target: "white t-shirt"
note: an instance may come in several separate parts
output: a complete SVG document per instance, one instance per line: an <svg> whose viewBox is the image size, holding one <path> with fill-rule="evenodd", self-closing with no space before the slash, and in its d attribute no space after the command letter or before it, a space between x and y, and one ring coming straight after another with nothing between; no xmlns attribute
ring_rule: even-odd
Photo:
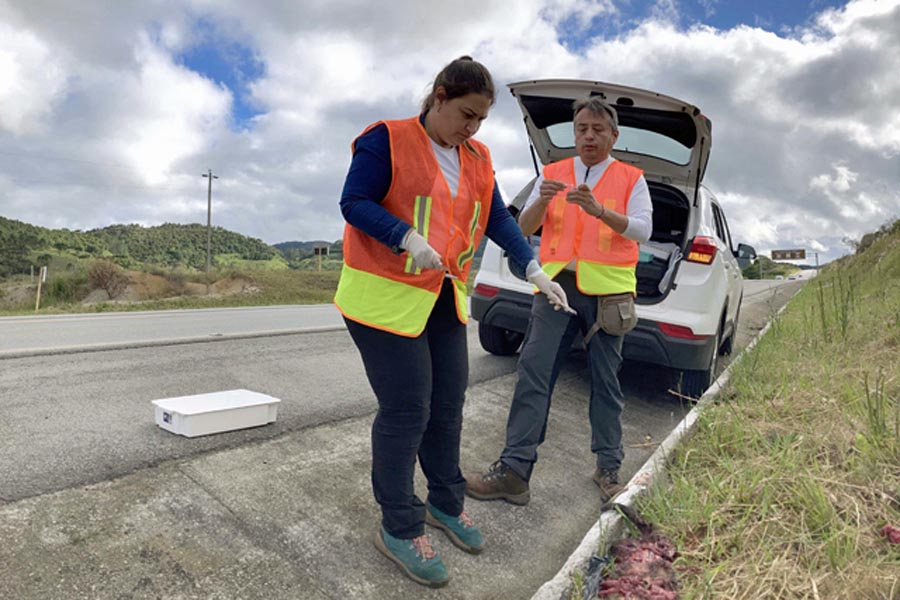
<svg viewBox="0 0 900 600"><path fill-rule="evenodd" d="M444 148L432 140L430 140L435 155L440 168L448 185L452 197L456 196L458 188L460 169L459 151L457 147Z"/></svg>
<svg viewBox="0 0 900 600"><path fill-rule="evenodd" d="M646 181L642 175L632 188L627 207L628 225L621 235L624 237L640 243L648 241L652 233L652 202ZM588 167L582 162L581 158L576 156L574 162L574 169L577 182L582 182L592 189L596 186L606 169L615 159L611 157L596 165ZM540 194L540 185L543 180L542 173L536 181L531 193L523 207L523 211L537 200Z"/></svg>

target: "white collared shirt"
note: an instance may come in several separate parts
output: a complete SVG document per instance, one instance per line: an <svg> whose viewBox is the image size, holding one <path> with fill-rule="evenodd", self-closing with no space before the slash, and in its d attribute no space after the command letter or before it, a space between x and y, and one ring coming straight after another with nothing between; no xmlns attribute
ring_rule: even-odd
<svg viewBox="0 0 900 600"><path fill-rule="evenodd" d="M645 178L641 175L632 189L627 206L628 225L621 235L639 243L648 241L652 233L652 203L650 193ZM589 167L584 164L580 157L576 156L574 160L574 169L577 182L584 183L593 189L607 168L615 159L611 156L602 162ZM531 193L523 207L523 211L537 200L540 194L540 186L543 179L543 173L537 178Z"/></svg>

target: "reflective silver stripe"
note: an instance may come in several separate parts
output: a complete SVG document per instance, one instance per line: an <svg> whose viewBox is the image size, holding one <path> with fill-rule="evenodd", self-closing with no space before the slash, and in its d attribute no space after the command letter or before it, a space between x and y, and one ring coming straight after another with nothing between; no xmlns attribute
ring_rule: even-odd
<svg viewBox="0 0 900 600"><path fill-rule="evenodd" d="M414 206L413 225L417 232L427 240L429 232L428 230L430 218L431 204L432 198L429 196L416 196ZM404 270L407 273L421 274L421 268L413 268L413 260L411 255L408 255Z"/></svg>
<svg viewBox="0 0 900 600"><path fill-rule="evenodd" d="M467 249L459 255L457 262L459 269L462 270L465 263L469 262L474 256L475 251L474 242L474 237L480 216L481 208L481 202L476 202L472 220L470 224L469 239L469 245Z"/></svg>

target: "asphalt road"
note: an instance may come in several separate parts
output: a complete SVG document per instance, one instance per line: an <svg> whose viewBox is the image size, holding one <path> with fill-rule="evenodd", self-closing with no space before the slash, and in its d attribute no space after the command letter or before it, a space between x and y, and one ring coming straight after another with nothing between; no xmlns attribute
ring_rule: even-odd
<svg viewBox="0 0 900 600"><path fill-rule="evenodd" d="M158 311L0 317L0 357L117 347L127 347L165 343L198 341L223 337L270 335L289 332L319 330L324 331L344 327L340 314L334 306L325 304Z"/></svg>
<svg viewBox="0 0 900 600"><path fill-rule="evenodd" d="M167 460L276 437L284 433L372 413L375 407L356 348L344 328L334 331L220 340L211 342L142 347L0 359L0 499L8 501L114 477ZM154 425L151 400L239 388L260 392L281 399L277 421L270 426L190 439L166 433ZM470 378L472 385L513 371L515 358L490 356L479 349L476 329L470 326Z"/></svg>
<svg viewBox="0 0 900 600"><path fill-rule="evenodd" d="M109 479L169 460L274 438L282 434L374 413L375 405L356 350L332 306L202 310L181 318L171 312L71 316L67 319L0 319L0 332L10 323L26 332L18 349L6 339L7 358L0 357L0 503ZM192 439L166 433L154 425L151 400L239 388L251 389L281 399L277 422L269 426ZM623 369L622 380L627 396L626 426L640 430L649 443L661 440L688 409L671 391L677 386L677 374L634 362ZM748 281L737 346L743 347L801 282ZM477 323L469 322L470 380L471 386L515 371L515 357L498 357L483 352L477 340ZM108 343L113 349L84 352L39 354L9 358L12 352L48 347L55 338L48 325L62 323L72 337L62 340L63 346L88 335L92 347ZM143 347L117 347L147 342L147 331L159 335L169 325L176 334L191 333L196 340L231 326L232 335L253 337L208 337L213 341L168 345L159 337ZM574 352L560 391L587 394L587 376L583 358ZM288 321L304 324L301 314L309 316L310 333L271 335L273 323ZM145 323L130 330L134 336L129 343L123 323ZM259 335L242 322L252 313ZM40 335L27 335L29 322Z"/></svg>
<svg viewBox="0 0 900 600"><path fill-rule="evenodd" d="M374 404L354 348L345 330L169 345L0 359L0 597L26 600L122 598L393 599L438 595L447 600L526 598L557 572L598 516L597 491L590 478L593 467L586 401L589 384L583 353L573 352L559 379L528 507L516 507L500 502L467 502L466 507L489 541L489 549L477 557L459 552L440 534L431 536L454 578L446 589L431 593L400 576L390 562L370 546L379 518L370 487L370 430ZM163 431L153 424L151 398L246 386L282 398L277 424L192 440ZM461 463L465 470L483 468L496 459L505 438L505 421L515 380L514 359L488 356L478 348L474 324L470 326L470 366L473 375L465 409ZM674 373L634 362L625 366L621 377L626 395L623 478L631 478L688 409L672 393ZM747 286L737 346L744 346L802 283ZM426 489L421 475L417 475L417 490Z"/></svg>

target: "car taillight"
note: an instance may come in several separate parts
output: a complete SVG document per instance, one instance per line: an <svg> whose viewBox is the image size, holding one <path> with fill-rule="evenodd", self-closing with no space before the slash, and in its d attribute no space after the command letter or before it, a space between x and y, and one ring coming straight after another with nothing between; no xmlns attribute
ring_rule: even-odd
<svg viewBox="0 0 900 600"><path fill-rule="evenodd" d="M667 336L685 339L698 340L706 339L711 336L695 334L689 327L659 322L658 324L661 331Z"/></svg>
<svg viewBox="0 0 900 600"><path fill-rule="evenodd" d="M712 238L704 236L696 236L693 240L689 251L686 260L692 262L704 264L711 264L717 252L717 246Z"/></svg>
<svg viewBox="0 0 900 600"><path fill-rule="evenodd" d="M492 286L484 284L477 284L474 289L472 293L487 297L493 297L497 295L499 291L499 288Z"/></svg>

